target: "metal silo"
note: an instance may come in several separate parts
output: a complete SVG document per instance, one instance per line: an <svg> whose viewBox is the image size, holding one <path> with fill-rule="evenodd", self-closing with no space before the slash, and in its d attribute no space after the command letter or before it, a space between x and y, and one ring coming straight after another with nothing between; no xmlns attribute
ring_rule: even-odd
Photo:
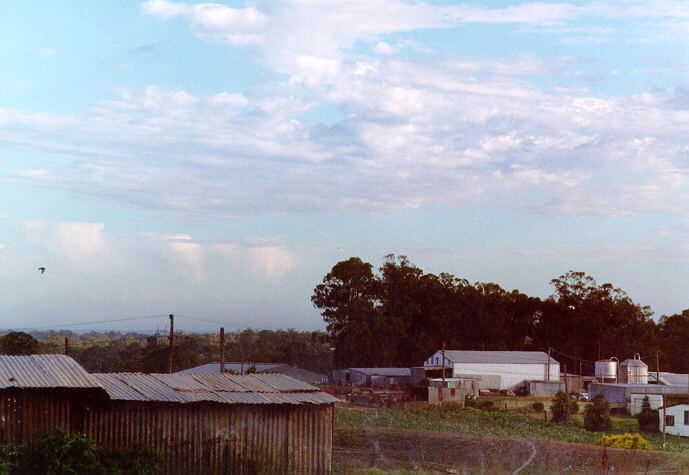
<svg viewBox="0 0 689 475"><path fill-rule="evenodd" d="M595 362L595 379L600 382L607 383L612 383L617 382L618 365L619 363L618 359L614 357L604 360L600 360Z"/></svg>
<svg viewBox="0 0 689 475"><path fill-rule="evenodd" d="M637 352L632 359L625 360L618 366L618 382L632 384L648 384L648 366L640 360L640 356Z"/></svg>

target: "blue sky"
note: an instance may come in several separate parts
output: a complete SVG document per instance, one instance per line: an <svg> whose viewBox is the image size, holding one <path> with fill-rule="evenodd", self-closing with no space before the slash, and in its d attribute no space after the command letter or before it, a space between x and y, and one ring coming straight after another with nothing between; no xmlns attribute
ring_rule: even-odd
<svg viewBox="0 0 689 475"><path fill-rule="evenodd" d="M145 2L4 2L0 8L0 270L0 327L23 328L140 317L126 322L92 325L121 329L165 328L168 313L225 323L225 328L324 328L308 297L335 262L356 255L379 267L385 253L403 254L426 272L448 272L472 281L492 282L544 298L552 292L549 281L573 268L622 288L638 303L651 306L657 317L689 308L689 191L686 178L689 164L689 7L681 1L611 2L475 2L382 0L189 3L156 0ZM177 327L187 331L216 330L217 324L184 318Z"/></svg>

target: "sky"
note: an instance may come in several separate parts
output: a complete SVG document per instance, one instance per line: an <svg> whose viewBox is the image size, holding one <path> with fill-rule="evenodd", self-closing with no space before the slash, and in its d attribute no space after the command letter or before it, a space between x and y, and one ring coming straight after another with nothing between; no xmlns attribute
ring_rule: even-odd
<svg viewBox="0 0 689 475"><path fill-rule="evenodd" d="M174 327L188 332L238 328L320 330L325 325L310 300L313 289L337 262L357 255L378 269L387 253L406 256L425 272L447 272L474 282L491 282L544 299L554 292L549 281L572 269L622 288L637 303L650 306L657 318L689 308L689 9L685 0L568 2L348 0L227 1L223 3L4 0L0 8L0 328L165 329L170 312L180 317Z"/></svg>

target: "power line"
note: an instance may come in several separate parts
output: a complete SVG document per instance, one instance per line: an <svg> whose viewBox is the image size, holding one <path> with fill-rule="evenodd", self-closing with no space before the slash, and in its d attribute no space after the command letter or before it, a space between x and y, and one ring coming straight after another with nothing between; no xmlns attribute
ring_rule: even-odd
<svg viewBox="0 0 689 475"><path fill-rule="evenodd" d="M159 315L155 315L139 317L135 317L116 319L98 321L80 322L76 322L65 324L54 324L49 326L37 327L32 327L16 328L16 330L24 331L25 330L39 330L60 328L78 326L97 324L104 323L112 323L126 321L140 320L157 318L168 317L164 313Z"/></svg>

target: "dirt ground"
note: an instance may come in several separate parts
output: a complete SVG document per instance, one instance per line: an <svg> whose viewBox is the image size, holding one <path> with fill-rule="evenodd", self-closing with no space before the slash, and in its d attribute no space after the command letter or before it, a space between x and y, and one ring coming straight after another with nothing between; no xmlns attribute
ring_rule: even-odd
<svg viewBox="0 0 689 475"><path fill-rule="evenodd" d="M334 435L333 462L334 472L349 473L373 468L385 471L410 470L434 471L441 473L516 473L557 473L570 472L603 473L663 473L689 470L686 459L673 458L660 453L641 451L627 451L580 444L520 439L505 439L446 432L374 429L336 429Z"/></svg>

